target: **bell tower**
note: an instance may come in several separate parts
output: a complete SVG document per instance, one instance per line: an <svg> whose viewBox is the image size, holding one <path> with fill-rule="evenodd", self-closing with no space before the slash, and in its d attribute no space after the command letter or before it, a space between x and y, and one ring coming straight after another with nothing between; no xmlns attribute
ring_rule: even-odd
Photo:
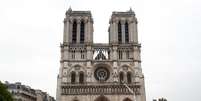
<svg viewBox="0 0 201 101"><path fill-rule="evenodd" d="M70 7L66 13L66 16L64 20L64 31L63 42L69 44L92 44L93 42L93 18L92 20L91 12L89 11L72 11L72 10Z"/></svg>
<svg viewBox="0 0 201 101"><path fill-rule="evenodd" d="M138 43L138 38L137 34L138 36L137 29L137 18L135 17L135 13L134 13L131 8L129 11L125 12L113 12L109 23L110 23L109 32L109 43L112 44L125 44L134 43Z"/></svg>

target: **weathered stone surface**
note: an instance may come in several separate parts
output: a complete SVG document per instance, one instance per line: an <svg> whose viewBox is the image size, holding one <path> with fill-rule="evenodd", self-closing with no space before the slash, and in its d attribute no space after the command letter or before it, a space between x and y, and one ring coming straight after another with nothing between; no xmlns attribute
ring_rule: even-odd
<svg viewBox="0 0 201 101"><path fill-rule="evenodd" d="M141 101L146 101L145 96L144 77L141 70L141 66L140 49L141 45L138 43L137 22L134 12L130 10L126 12L113 12L110 20L109 33L109 44L93 43L93 19L90 11L74 11L70 8L66 13L66 17L64 23L64 31L63 42L61 45L61 58L60 65L61 65L57 83L57 101ZM127 84L131 91L129 91L127 87L123 84ZM134 92L135 96L135 100L134 100L134 96L132 92Z"/></svg>

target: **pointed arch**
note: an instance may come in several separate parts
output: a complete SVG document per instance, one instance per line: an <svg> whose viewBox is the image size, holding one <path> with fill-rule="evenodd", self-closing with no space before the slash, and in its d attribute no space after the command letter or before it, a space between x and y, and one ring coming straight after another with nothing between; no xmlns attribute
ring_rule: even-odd
<svg viewBox="0 0 201 101"><path fill-rule="evenodd" d="M110 100L106 97L102 95L98 97L93 101L108 101Z"/></svg>
<svg viewBox="0 0 201 101"><path fill-rule="evenodd" d="M76 43L77 39L77 24L76 20L73 20L72 33L72 43Z"/></svg>
<svg viewBox="0 0 201 101"><path fill-rule="evenodd" d="M84 43L85 39L85 25L84 20L81 20L80 29L80 43Z"/></svg>
<svg viewBox="0 0 201 101"><path fill-rule="evenodd" d="M125 27L125 43L129 43L129 26L127 21L126 20Z"/></svg>
<svg viewBox="0 0 201 101"><path fill-rule="evenodd" d="M130 98L126 98L122 101L132 101Z"/></svg>
<svg viewBox="0 0 201 101"><path fill-rule="evenodd" d="M118 42L121 43L122 41L122 33L121 22L119 20L118 25Z"/></svg>

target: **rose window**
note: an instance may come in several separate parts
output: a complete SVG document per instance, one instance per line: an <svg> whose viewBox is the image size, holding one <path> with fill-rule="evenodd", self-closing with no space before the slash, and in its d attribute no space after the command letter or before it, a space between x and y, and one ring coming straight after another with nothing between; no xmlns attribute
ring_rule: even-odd
<svg viewBox="0 0 201 101"><path fill-rule="evenodd" d="M101 81L106 81L109 77L110 73L108 69L104 67L99 67L95 70L94 75L96 79L96 80Z"/></svg>

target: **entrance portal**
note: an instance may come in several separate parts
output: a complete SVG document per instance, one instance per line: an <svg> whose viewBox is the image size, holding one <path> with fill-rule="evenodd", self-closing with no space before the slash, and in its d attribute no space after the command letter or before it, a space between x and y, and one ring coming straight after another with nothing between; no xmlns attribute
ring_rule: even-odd
<svg viewBox="0 0 201 101"><path fill-rule="evenodd" d="M96 99L95 101L110 101L104 96L100 96L97 98Z"/></svg>

